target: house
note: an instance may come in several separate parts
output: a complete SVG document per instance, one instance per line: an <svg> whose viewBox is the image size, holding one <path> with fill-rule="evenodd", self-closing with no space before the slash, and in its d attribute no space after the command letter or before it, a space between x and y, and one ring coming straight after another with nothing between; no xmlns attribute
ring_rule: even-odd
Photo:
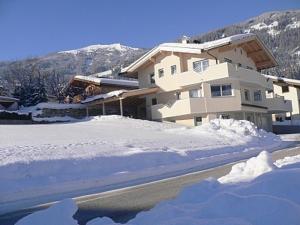
<svg viewBox="0 0 300 225"><path fill-rule="evenodd" d="M291 122L296 120L300 120L300 80L286 78L269 75L263 75L268 79L270 79L273 83L273 92L269 93L269 95L278 96L290 101L292 105L291 110L286 113L278 113L273 115L273 121L282 122L286 120L290 120Z"/></svg>
<svg viewBox="0 0 300 225"><path fill-rule="evenodd" d="M259 71L277 66L275 58L255 34L240 34L201 44L189 43L165 43L156 47L121 71L122 75L138 79L140 89L150 89L157 86L156 91L145 96L146 118L157 121L169 121L191 126L196 126L215 118L224 118L245 119L253 122L259 127L268 130L272 130L272 113L285 113L291 111L291 104L283 98L267 98L266 93L273 91L273 84L271 80L262 75Z"/></svg>
<svg viewBox="0 0 300 225"><path fill-rule="evenodd" d="M0 96L0 110L9 111L14 111L18 110L19 106L18 108L18 103L19 99L11 97L5 96Z"/></svg>

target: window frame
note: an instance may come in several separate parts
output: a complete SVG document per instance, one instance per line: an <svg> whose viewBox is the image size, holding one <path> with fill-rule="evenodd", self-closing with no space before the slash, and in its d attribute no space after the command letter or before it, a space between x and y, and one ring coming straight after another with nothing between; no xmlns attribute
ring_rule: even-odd
<svg viewBox="0 0 300 225"><path fill-rule="evenodd" d="M201 126L203 122L203 118L200 116L195 116L194 119L194 125L197 126ZM197 119L200 119L202 121L197 121Z"/></svg>
<svg viewBox="0 0 300 225"><path fill-rule="evenodd" d="M201 73L208 69L209 65L209 60L207 59L203 59L201 60L197 60L192 63L193 65L193 71L195 71L197 73ZM200 63L200 69L199 71L194 68L196 68L195 65L196 63ZM204 62L207 62L207 66L206 64L204 68Z"/></svg>
<svg viewBox="0 0 300 225"><path fill-rule="evenodd" d="M158 69L158 77L160 78L164 76L164 69L162 68L160 69Z"/></svg>
<svg viewBox="0 0 300 225"><path fill-rule="evenodd" d="M198 98L202 97L202 88L193 88L195 89L190 89L189 92L189 98ZM191 94L194 90L197 94L197 96L194 96Z"/></svg>
<svg viewBox="0 0 300 225"><path fill-rule="evenodd" d="M289 91L289 86L287 85L285 85L281 87L282 94L283 93L288 93ZM288 89L283 89L286 88Z"/></svg>
<svg viewBox="0 0 300 225"><path fill-rule="evenodd" d="M253 100L257 102L260 101L262 101L262 91L260 90L255 90L253 93ZM258 100L256 93L260 93L259 97L260 95L260 97Z"/></svg>
<svg viewBox="0 0 300 225"><path fill-rule="evenodd" d="M153 106L158 104L157 99L158 98L152 98L151 101L151 105Z"/></svg>
<svg viewBox="0 0 300 225"><path fill-rule="evenodd" d="M244 89L244 95L245 101L251 101L250 96L251 96L250 91L249 89ZM247 99L246 97L246 92L248 97Z"/></svg>
<svg viewBox="0 0 300 225"><path fill-rule="evenodd" d="M177 74L177 65L173 65L170 67L171 73L171 75L173 75ZM175 70L172 69L175 68Z"/></svg>
<svg viewBox="0 0 300 225"><path fill-rule="evenodd" d="M211 89L211 97L225 97L234 96L233 91L232 84L217 84L213 85L210 85ZM223 85L224 86L230 86L231 94L229 95L224 95ZM219 89L220 95L213 95L212 88L214 87L219 87Z"/></svg>
<svg viewBox="0 0 300 225"><path fill-rule="evenodd" d="M155 84L155 75L156 74L152 73L149 75L150 79L150 84Z"/></svg>

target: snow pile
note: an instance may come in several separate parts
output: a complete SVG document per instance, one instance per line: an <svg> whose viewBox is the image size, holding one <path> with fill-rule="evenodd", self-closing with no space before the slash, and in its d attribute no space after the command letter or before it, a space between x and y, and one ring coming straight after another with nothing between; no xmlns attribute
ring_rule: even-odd
<svg viewBox="0 0 300 225"><path fill-rule="evenodd" d="M76 204L75 203L72 199L66 199L49 207L48 209L37 212L26 217L20 220L15 224L18 225L60 225L58 224L65 225L78 225L77 221L73 219L72 215L73 216L77 210L78 209Z"/></svg>
<svg viewBox="0 0 300 225"><path fill-rule="evenodd" d="M280 168L281 167L286 166L291 164L300 163L300 155L295 155L297 156L289 156L282 159L277 160L274 164L278 167Z"/></svg>
<svg viewBox="0 0 300 225"><path fill-rule="evenodd" d="M195 131L196 130L200 130L205 131L218 132L226 135L227 136L233 136L237 135L244 136L263 137L270 134L271 133L268 133L263 130L259 129L252 123L248 121L244 120L224 119L214 119L216 120L212 120L208 123L203 124L202 126L196 127Z"/></svg>
<svg viewBox="0 0 300 225"><path fill-rule="evenodd" d="M25 126L11 125L2 125L0 132L0 212L7 212L15 210L14 206L6 205L10 202L26 199L29 207L31 203L30 199L38 200L43 204L43 196L47 195L54 202L61 193L69 193L68 198L82 194L91 193L96 187L99 191L104 187L122 186L129 182L136 184L153 181L158 178L166 178L202 169L206 169L257 155L260 151L278 148L281 144L280 138L271 133L256 129L254 125L245 121L223 120L215 120L206 125L189 129L174 123L164 123L147 121L116 116L101 116L71 123L29 125Z"/></svg>
<svg viewBox="0 0 300 225"><path fill-rule="evenodd" d="M257 172L257 176L253 181L230 184L223 184L212 178L186 188L182 191L176 199L162 202L149 211L140 213L126 224L131 225L211 225L281 225L285 224L292 225L300 225L300 197L299 193L300 183L300 164L295 164L294 168L280 168L260 176ZM266 153L261 153L257 158L257 163L252 163L253 159L248 160L246 164L253 167L252 170L256 170L256 166L263 167L270 164L270 160ZM87 225L121 225L108 218L97 218L88 222ZM240 176L243 176L244 172L242 170ZM61 223L59 224L70 225L67 223Z"/></svg>
<svg viewBox="0 0 300 225"><path fill-rule="evenodd" d="M225 176L218 179L219 183L234 183L241 182L250 181L254 179L264 173L272 171L275 167L273 164L271 156L268 152L264 151L263 151L256 157L254 157L245 162L242 162L234 165L231 170L230 173Z"/></svg>

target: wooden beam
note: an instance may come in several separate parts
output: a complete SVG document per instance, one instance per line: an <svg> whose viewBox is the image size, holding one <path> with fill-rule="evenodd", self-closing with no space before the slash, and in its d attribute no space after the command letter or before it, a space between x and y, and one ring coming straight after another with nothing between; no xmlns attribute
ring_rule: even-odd
<svg viewBox="0 0 300 225"><path fill-rule="evenodd" d="M260 54L265 52L263 51L265 50L261 49L257 51L253 51L248 53L247 54L248 57L252 57L256 55L256 54Z"/></svg>
<svg viewBox="0 0 300 225"><path fill-rule="evenodd" d="M218 50L220 53L232 50L233 49L237 47L235 46L232 45L228 46L220 47Z"/></svg>
<svg viewBox="0 0 300 225"><path fill-rule="evenodd" d="M268 66L272 63L270 60L265 60L267 61L263 61L257 62L255 63L257 68L260 68Z"/></svg>

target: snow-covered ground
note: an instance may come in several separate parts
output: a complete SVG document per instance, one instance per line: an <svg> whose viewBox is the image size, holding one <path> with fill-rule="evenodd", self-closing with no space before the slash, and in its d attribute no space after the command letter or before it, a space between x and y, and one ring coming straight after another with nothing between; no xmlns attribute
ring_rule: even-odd
<svg viewBox="0 0 300 225"><path fill-rule="evenodd" d="M171 123L163 123L131 119L118 116L102 116L74 123L27 125L2 125L0 131L0 212L7 212L15 209L20 204L8 205L12 202L22 200L29 199L37 199L42 201L42 196L52 196L56 194L69 193L101 187L114 184L120 184L130 181L149 178L172 176L185 171L190 171L191 168L204 169L252 156L263 150L272 150L281 144L281 139L273 134L258 129L248 121L222 120L215 120L196 128L188 128ZM47 200L58 200L49 198Z"/></svg>
<svg viewBox="0 0 300 225"><path fill-rule="evenodd" d="M149 211L140 213L133 219L126 224L130 225L205 225L281 225L285 224L292 225L300 225L300 197L299 193L300 183L300 162L296 163L291 158L277 161L273 164L270 155L266 152L262 152L260 155L245 162L234 165L231 172L218 180L211 178L197 184L192 185L184 189L176 199L163 202L159 204L154 208ZM58 224L71 225L77 225L76 221L72 219L72 212L75 213L76 207L74 203L70 200L65 200L45 210L35 213L19 221L16 225L54 225ZM121 225L108 218L97 218L88 222L88 225ZM288 166L283 161L294 162ZM293 157L299 159L298 156Z"/></svg>

